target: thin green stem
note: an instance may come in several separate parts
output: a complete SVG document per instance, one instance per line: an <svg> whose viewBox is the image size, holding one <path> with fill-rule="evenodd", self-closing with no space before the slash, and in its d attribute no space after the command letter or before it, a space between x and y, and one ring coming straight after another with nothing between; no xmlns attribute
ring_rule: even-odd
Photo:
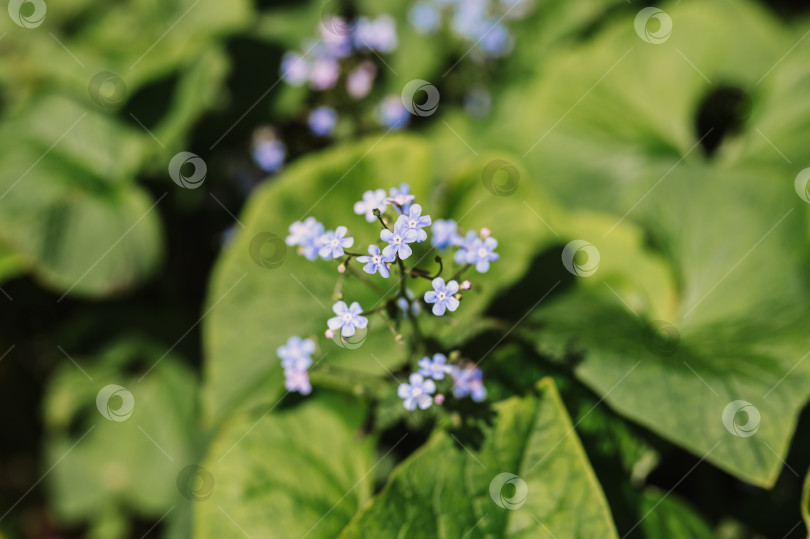
<svg viewBox="0 0 810 539"><path fill-rule="evenodd" d="M384 229L389 230L390 230L386 224L379 209L375 209L374 208L373 213L377 218Z"/></svg>
<svg viewBox="0 0 810 539"><path fill-rule="evenodd" d="M338 301L343 299L343 285L344 287L346 277L345 274L340 274L337 281L332 295L333 301Z"/></svg>
<svg viewBox="0 0 810 539"><path fill-rule="evenodd" d="M366 284L376 292L384 295L385 291L379 286L353 267L348 265L348 259L346 265L347 270L354 276Z"/></svg>
<svg viewBox="0 0 810 539"><path fill-rule="evenodd" d="M407 304L407 317L412 326L413 332L412 350L415 354L422 346L422 335L416 317L413 313L413 307L411 299L407 296L405 278L407 272L401 259L397 255L397 261L400 272L400 290L399 297L404 298Z"/></svg>
<svg viewBox="0 0 810 539"><path fill-rule="evenodd" d="M472 264L467 263L459 269L456 273L451 279L452 280L458 280L464 272L472 266Z"/></svg>
<svg viewBox="0 0 810 539"><path fill-rule="evenodd" d="M403 344L402 336L399 333L388 318L382 311L378 313L383 320L394 336L396 342Z"/></svg>
<svg viewBox="0 0 810 539"><path fill-rule="evenodd" d="M385 304L376 308L360 313L360 316L369 316L379 312L381 312L387 308L387 304Z"/></svg>
<svg viewBox="0 0 810 539"><path fill-rule="evenodd" d="M434 276L429 276L428 271L420 268L412 268L407 271L413 277L421 277L431 281L436 278L440 276L443 271L443 263L441 257L437 255L434 260L439 264L439 268Z"/></svg>

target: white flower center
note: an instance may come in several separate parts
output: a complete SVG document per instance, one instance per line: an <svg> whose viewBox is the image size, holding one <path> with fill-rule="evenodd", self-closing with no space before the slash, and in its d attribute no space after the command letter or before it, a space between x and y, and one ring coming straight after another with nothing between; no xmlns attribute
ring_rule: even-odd
<svg viewBox="0 0 810 539"><path fill-rule="evenodd" d="M340 241L336 238L331 240L331 245L334 247L338 247L340 243Z"/></svg>
<svg viewBox="0 0 810 539"><path fill-rule="evenodd" d="M409 227L412 228L416 228L417 224L417 221L416 221L412 219L412 220L409 221Z"/></svg>
<svg viewBox="0 0 810 539"><path fill-rule="evenodd" d="M479 248L478 251L478 256L481 258L486 258L488 255L488 251L484 248Z"/></svg>
<svg viewBox="0 0 810 539"><path fill-rule="evenodd" d="M423 392L421 388L419 387L414 387L412 390L412 394L415 398L416 397L420 396Z"/></svg>
<svg viewBox="0 0 810 539"><path fill-rule="evenodd" d="M352 319L352 315L351 313L347 313L343 315L344 320L347 322L351 321Z"/></svg>
<svg viewBox="0 0 810 539"><path fill-rule="evenodd" d="M444 292L439 292L438 295L438 299L440 300L444 300L446 297L446 293Z"/></svg>
<svg viewBox="0 0 810 539"><path fill-rule="evenodd" d="M393 241L394 241L395 244L400 244L401 242L402 241L400 236L395 236Z"/></svg>
<svg viewBox="0 0 810 539"><path fill-rule="evenodd" d="M374 255L376 256L372 256L372 262L378 265L381 263L381 258L382 257Z"/></svg>

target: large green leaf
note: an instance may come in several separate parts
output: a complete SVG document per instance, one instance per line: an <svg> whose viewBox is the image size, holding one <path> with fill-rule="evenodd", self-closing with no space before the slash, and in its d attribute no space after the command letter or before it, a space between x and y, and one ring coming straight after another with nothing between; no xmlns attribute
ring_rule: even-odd
<svg viewBox="0 0 810 539"><path fill-rule="evenodd" d="M640 305L628 306L607 287L581 286L581 291L541 306L531 318L539 332L532 335L542 351L560 359L576 358L573 371L617 410L720 467L753 482L769 486L781 468L799 412L808 397L809 368L801 361L810 347L807 335L793 322L807 316L807 292L800 269L806 266L805 255L794 247L803 241L800 201L792 193L749 172L711 176L697 167L686 167L673 173L673 181L662 185L650 196L648 212L661 231L659 242L672 261L674 273L679 276L679 297L670 311ZM762 418L754 437L737 437L723 425L724 408L736 400L754 404ZM689 198L692 202L675 210L672 202ZM668 338L657 334L658 330L672 334ZM748 217L740 221L739 211Z"/></svg>
<svg viewBox="0 0 810 539"><path fill-rule="evenodd" d="M251 5L245 0L236 0L225 3L214 0L185 0L169 3L156 2L152 0L137 0L127 4L124 10L119 5L96 1L81 7L78 16L71 7L63 11L58 7L48 7L46 20L36 32L10 24L8 35L0 43L0 70L14 100L24 100L40 91L44 80L51 86L77 98L84 98L89 104L88 87L93 76L100 72L111 72L124 80L128 96L144 85L171 74L175 70L197 60L213 41L244 26L250 19Z"/></svg>
<svg viewBox="0 0 810 539"><path fill-rule="evenodd" d="M374 437L361 438L359 431L365 416L365 407L349 397L321 394L291 409L258 416L243 415L229 422L212 443L204 466L214 479L211 496L195 505L194 537L198 539L229 537L242 533L249 537L334 537L370 496L376 464L373 459Z"/></svg>
<svg viewBox="0 0 810 539"><path fill-rule="evenodd" d="M496 415L492 426L485 428L485 439L480 449L459 446L458 439L446 432L438 432L419 450L396 469L380 495L350 523L341 536L345 538L432 537L526 537L552 536L561 537L617 537L604 496L551 379L545 379L536 387L540 395L509 399L495 405Z"/></svg>
<svg viewBox="0 0 810 539"><path fill-rule="evenodd" d="M636 34L631 20L622 19L592 43L558 58L530 97L508 101L502 113L509 119L528 114L539 121L530 127L537 145L524 149L529 171L543 171L543 178L567 204L615 212L612 226L580 226L580 237L599 247L629 221L640 224L650 243L669 261L669 272L677 283L675 296L651 295L652 304L637 304L609 282L603 287L602 265L612 256L604 254L596 276L579 279L580 293L541 306L532 318L540 332L531 336L543 352L571 361L576 374L617 410L720 467L756 484L772 485L783 463L798 412L809 397L810 365L801 360L810 347L810 340L794 322L808 316L805 256L807 207L793 189L795 174L765 137L802 132L804 107L795 108L798 120L761 124L778 104L770 97L807 84L806 67L793 62L777 65L777 61L799 39L746 1L685 2L667 9L674 30L664 45L647 44ZM751 112L739 133L728 133L711 159L703 155L694 119L703 97L723 84L739 87L751 96ZM723 408L737 400L753 403L762 416L758 432L752 437L737 437L723 427ZM671 325L678 342L648 345L661 319ZM646 279L644 270L626 276L630 281ZM506 126L526 130L507 120Z"/></svg>
<svg viewBox="0 0 810 539"><path fill-rule="evenodd" d="M44 403L44 419L46 427L45 464L53 467L48 479L53 508L62 521L73 525L90 520L97 537L122 537L126 535L126 514L132 511L142 518L158 519L181 499L174 477L195 458L193 444L196 434L196 383L192 374L175 356L166 356L155 369L142 379L132 373L146 370L165 353L165 349L138 336L118 341L89 360L79 356L66 358L50 380ZM121 387L99 397L109 384ZM127 392L133 397L132 403L125 399Z"/></svg>
<svg viewBox="0 0 810 539"><path fill-rule="evenodd" d="M317 339L324 364L353 369L384 378L409 357L403 347L395 345L387 325L373 316L365 343L359 349L345 350L323 337L327 319L331 316L332 296L338 276L335 262L309 261L282 245L290 223L313 215L329 229L345 224L356 241L352 250L364 252L369 242L379 242L379 225L354 214L352 208L365 190L398 186L402 181L410 184L425 213L437 218L455 218L462 227L473 229L488 226L499 241L500 261L488 275L471 271L464 276L473 280L474 286L457 312L440 319L427 312L420 319L427 333L445 335L464 330L496 294L524 274L537 247L555 237L544 227L525 228L520 224L536 218L520 197L495 196L483 186L479 176L487 161L478 160L460 164L459 172L447 173L445 182L437 183L432 170L433 155L427 144L407 136L383 136L314 155L291 166L278 180L263 186L253 197L240 220L246 225L217 264L209 294L210 315L205 319L205 338L209 356L206 366L204 406L207 421L219 421L242 402L273 404L281 393L283 376L275 350L294 334ZM359 301L365 310L376 306L382 295L351 276L346 282L344 296L347 301ZM251 255L251 242L261 234L275 234L275 241L265 235L269 268L259 266ZM389 280L372 275L371 279L390 296L396 291L396 271ZM413 259L432 272L436 264L428 250L416 250ZM429 281L408 279L408 285L420 297L429 286ZM445 277L454 271L452 256L445 256ZM529 185L520 185L521 193L535 201ZM543 200L533 203L540 210L549 203ZM281 250L273 254L273 240Z"/></svg>
<svg viewBox="0 0 810 539"><path fill-rule="evenodd" d="M673 495L652 489L646 489L641 495L640 510L642 517L638 524L638 529L649 539L667 539L671 537L688 537L696 539L710 539L717 536L703 518L688 505Z"/></svg>
<svg viewBox="0 0 810 539"><path fill-rule="evenodd" d="M137 133L123 128L104 115L89 111L66 99L50 97L7 122L0 133L5 150L0 161L0 240L25 259L26 263L43 283L62 292L96 296L126 289L153 271L163 251L156 202L134 184L134 174L143 156L144 138Z"/></svg>

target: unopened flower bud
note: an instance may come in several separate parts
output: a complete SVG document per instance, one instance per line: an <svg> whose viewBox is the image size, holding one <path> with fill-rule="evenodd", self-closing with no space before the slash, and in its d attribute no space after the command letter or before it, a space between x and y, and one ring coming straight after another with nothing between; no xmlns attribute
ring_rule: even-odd
<svg viewBox="0 0 810 539"><path fill-rule="evenodd" d="M344 274L346 271L346 267L345 263L341 263L338 267L337 269L340 274Z"/></svg>
<svg viewBox="0 0 810 539"><path fill-rule="evenodd" d="M436 396L435 394L434 400L437 405L440 405L444 403L445 398L443 394L437 394Z"/></svg>
<svg viewBox="0 0 810 539"><path fill-rule="evenodd" d="M460 285L460 289L463 290L470 290L472 286L471 282L468 280L464 280Z"/></svg>
<svg viewBox="0 0 810 539"><path fill-rule="evenodd" d="M326 338L331 339L333 339L335 336L335 332L331 329L327 329L325 332L325 334Z"/></svg>
<svg viewBox="0 0 810 539"><path fill-rule="evenodd" d="M483 239L487 238L491 236L491 232L490 229L486 228L482 228L480 231L480 234Z"/></svg>

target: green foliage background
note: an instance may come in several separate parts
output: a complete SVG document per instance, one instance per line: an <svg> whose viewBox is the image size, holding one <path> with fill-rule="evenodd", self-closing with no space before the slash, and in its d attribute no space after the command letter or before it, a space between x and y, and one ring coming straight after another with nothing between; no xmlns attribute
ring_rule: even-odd
<svg viewBox="0 0 810 539"><path fill-rule="evenodd" d="M659 4L674 20L671 38L656 46L639 39L632 22L642 4L610 0L536 0L532 17L511 23L516 49L504 60L477 64L451 35L420 36L406 24L409 2L352 2L359 14L395 16L401 44L382 69L374 97L396 94L413 78L434 82L443 96L436 116L414 120L407 134L369 128L369 111L354 111L328 144L300 133L312 94L277 82L281 55L313 34L329 6L319 2L72 0L49 4L44 24L27 30L0 16L0 354L0 389L6 442L0 450L0 536L7 537L397 537L804 537L808 518L810 354L808 266L808 205L794 190L794 179L810 162L810 25L800 6L744 0L685 0ZM406 182L433 218L452 218L472 229L488 226L499 241L500 261L477 279L458 312L426 328L431 343L481 362L490 398L483 405L408 415L392 392L392 377L405 379L411 359L378 323L358 350L341 349L323 336L336 274L329 264L308 262L290 249L279 268L262 268L251 257L249 243L260 232L285 236L289 223L313 214L329 228L346 223L360 245L376 235L350 208L364 191ZM323 363L307 399L286 395L276 349L293 334L316 339ZM265 179L250 161L250 133L267 122L289 126L290 164L277 176ZM204 156L209 172L203 189L183 191L166 174L168 162L180 150ZM579 238L596 245L602 258L594 277L573 277L560 264L562 246ZM96 411L96 394L109 383L131 390L137 405L127 421L109 422ZM503 471L520 476L529 487L525 505L513 512L498 506L489 492L491 480ZM751 401L762 417L753 437L733 437L720 420L727 403ZM483 168L495 158L511 163L520 175L515 193L495 195L480 181ZM119 107L102 107L87 90L93 77L105 71L122 77L127 95ZM473 118L463 108L464 92L472 83L485 85L492 97L491 114ZM201 466L214 481L204 499L195 499L180 479L189 466ZM355 282L344 293L365 305L377 297Z"/></svg>

